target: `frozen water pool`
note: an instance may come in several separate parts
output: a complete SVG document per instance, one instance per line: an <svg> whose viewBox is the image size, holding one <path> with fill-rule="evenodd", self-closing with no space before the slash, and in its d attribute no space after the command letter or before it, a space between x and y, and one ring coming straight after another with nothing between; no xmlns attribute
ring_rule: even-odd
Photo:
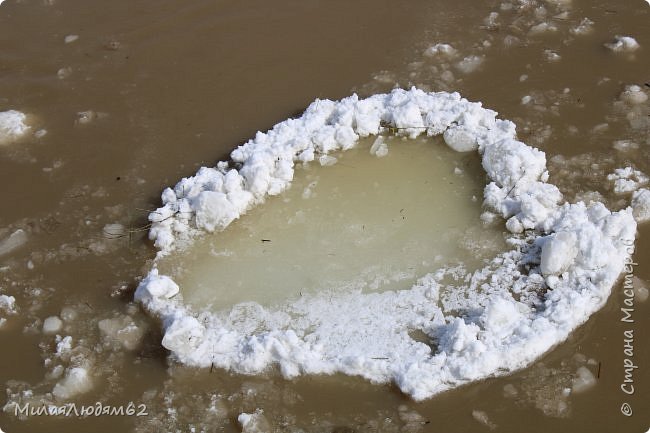
<svg viewBox="0 0 650 433"><path fill-rule="evenodd" d="M241 302L253 301L266 305L318 291L380 291L410 288L418 278L435 268L463 262L470 265L478 260L472 244L474 237L490 238L495 244L502 231L481 226L480 217L484 176L477 153L459 153L448 148L440 138L421 138L413 140L380 136L364 139L353 149L337 154L338 161L331 167L315 163L298 166L290 189L268 200L220 232L203 235L190 246L165 257L157 263L161 272L172 277L181 287L185 302L196 307L209 306L216 311Z"/></svg>

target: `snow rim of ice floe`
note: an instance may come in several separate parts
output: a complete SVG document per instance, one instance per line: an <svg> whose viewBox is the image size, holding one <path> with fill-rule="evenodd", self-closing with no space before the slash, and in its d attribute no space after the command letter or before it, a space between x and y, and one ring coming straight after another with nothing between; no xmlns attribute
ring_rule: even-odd
<svg viewBox="0 0 650 433"><path fill-rule="evenodd" d="M164 189L161 208L150 214L150 237L159 249L158 258L190 244L196 236L207 231L219 231L270 195L277 195L290 186L296 163L307 163L329 153L353 147L359 138L396 128L399 134L413 139L424 132L430 136L443 135L449 146L461 151L477 148L489 180L484 192L484 207L504 217L512 246L451 291L440 293L444 269L424 276L409 290L368 293L313 294L269 309L253 302L239 304L221 313L195 310L182 302L182 291L169 276L159 274L155 263L136 291L135 298L151 313L161 319L164 332L162 343L176 360L191 366L214 366L246 374L259 374L275 364L288 379L301 374L330 374L338 372L361 376L378 383L392 382L417 401L467 383L521 369L558 344L602 306L633 251L636 225L630 208L611 213L603 204L563 203L559 189L548 182L545 153L516 140L514 123L496 118L497 113L460 97L458 93L429 93L413 88L361 99L356 95L337 101L315 100L299 118L285 120L231 152L232 162L219 162L215 168L201 168L194 177L184 178L173 188ZM411 338L408 332L419 329L431 338L431 346ZM254 322L241 324L241 311Z"/></svg>

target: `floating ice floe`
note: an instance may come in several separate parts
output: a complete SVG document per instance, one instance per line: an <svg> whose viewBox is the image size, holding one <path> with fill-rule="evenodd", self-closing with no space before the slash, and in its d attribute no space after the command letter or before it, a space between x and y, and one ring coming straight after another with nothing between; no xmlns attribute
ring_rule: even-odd
<svg viewBox="0 0 650 433"><path fill-rule="evenodd" d="M605 303L634 247L636 225L631 208L612 213L601 203L563 203L559 189L548 182L545 153L516 140L514 123L496 118L497 113L462 98L456 93L427 93L416 89L398 90L361 99L354 95L339 101L317 100L298 118L285 120L231 152L232 163L221 162L214 168L201 168L194 177L184 178L173 188L164 189L161 208L150 214L150 236L159 250L157 260L191 245L196 237L223 230L270 195L279 195L290 186L296 163L306 163L333 152L352 148L359 138L382 133L390 126L406 137L442 135L451 147L478 149L488 181L483 194L486 211L503 217L511 234L510 249L495 256L484 268L470 274L451 269L433 269L410 289L377 293L347 292L310 295L273 308L256 305L245 329L227 314L200 311L182 302L182 290L169 276L160 274L155 264L136 290L135 297L152 314L160 318L164 332L162 343L176 360L191 366L223 368L245 374L259 374L276 364L287 379L303 374L345 373L381 383L392 381L405 393L418 400L473 381L504 374L526 366L567 337ZM410 335L416 331L430 339L430 345ZM448 281L454 274L460 274L458 280Z"/></svg>
<svg viewBox="0 0 650 433"><path fill-rule="evenodd" d="M0 112L0 145L11 143L23 136L31 129L26 123L27 116L25 114L15 110L6 111Z"/></svg>

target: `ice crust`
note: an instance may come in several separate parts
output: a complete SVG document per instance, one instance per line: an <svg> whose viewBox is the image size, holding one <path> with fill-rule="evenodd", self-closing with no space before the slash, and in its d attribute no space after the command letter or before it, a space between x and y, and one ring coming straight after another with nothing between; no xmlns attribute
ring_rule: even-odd
<svg viewBox="0 0 650 433"><path fill-rule="evenodd" d="M279 307L267 308L252 302L235 305L231 310L218 313L195 311L183 303L179 285L154 267L139 286L134 297L151 313L161 319L164 332L162 344L182 363L204 367L215 366L246 374L257 374L276 364L287 379L302 374L332 374L337 372L361 376L378 383L392 382L417 401L463 384L523 368L564 339L604 304L633 249L636 227L631 208L611 213L603 204L563 203L559 189L548 182L545 153L516 140L514 123L496 118L497 113L462 98L456 93L427 93L418 89L398 90L361 99L354 95L339 101L315 100L299 118L285 120L231 152L231 163L221 162L214 168L201 168L194 176L182 179L174 188L164 189L161 208L150 214L150 237L159 249L159 257L188 246L197 235L222 230L268 196L279 194L290 186L295 163L307 163L335 151L350 149L360 137L386 132L390 126L406 137L447 134L449 146L463 151L477 148L489 181L484 191L484 207L505 218L512 249L501 253L482 269L468 275L458 269L434 269L409 290L374 293L349 292L311 294ZM411 338L411 331L423 332L431 341Z"/></svg>

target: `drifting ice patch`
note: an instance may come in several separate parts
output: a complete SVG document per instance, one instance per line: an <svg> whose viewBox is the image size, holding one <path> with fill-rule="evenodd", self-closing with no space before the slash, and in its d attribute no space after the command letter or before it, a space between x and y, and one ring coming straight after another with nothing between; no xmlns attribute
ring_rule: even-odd
<svg viewBox="0 0 650 433"><path fill-rule="evenodd" d="M342 373L361 376L375 382L394 381L402 391L419 400L466 383L523 368L564 339L604 304L633 249L636 225L630 208L612 213L603 204L563 203L559 190L547 181L545 154L516 140L514 123L496 119L496 113L461 98L457 93L427 93L412 88L360 99L356 95L337 102L319 100L310 105L300 118L287 120L231 152L232 166L222 161L216 168L205 168L162 193L163 206L149 216L153 224L149 235L159 249L157 261L209 231L219 231L270 196L282 193L293 179L295 163L312 161L322 155L352 148L359 138L384 132L388 124L407 137L441 135L450 128L462 128L475 142L489 181L484 191L484 207L506 219L506 228L512 232L511 250L501 253L480 270L449 283L450 269L423 276L411 289L376 293L347 292L304 296L283 309L265 308L255 303L241 304L225 315L196 311L182 302L177 284L154 267L134 294L147 310L162 319L164 330L163 344L178 361L195 366L214 366L249 374L259 373L276 363L285 376ZM429 345L410 337L414 330L429 337ZM559 261L555 255L571 257Z"/></svg>

